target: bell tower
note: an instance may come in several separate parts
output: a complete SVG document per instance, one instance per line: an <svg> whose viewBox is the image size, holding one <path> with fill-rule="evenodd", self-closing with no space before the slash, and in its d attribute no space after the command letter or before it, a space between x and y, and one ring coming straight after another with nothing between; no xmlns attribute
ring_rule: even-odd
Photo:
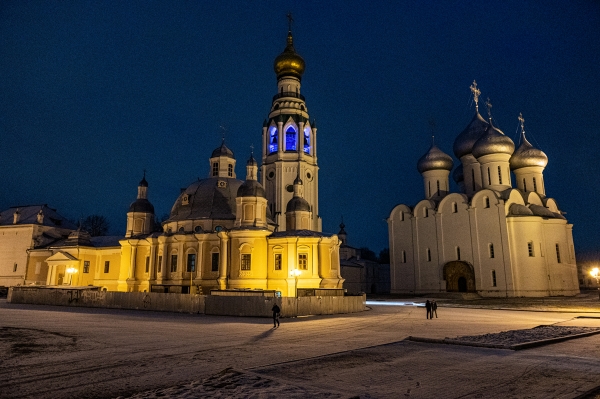
<svg viewBox="0 0 600 399"><path fill-rule="evenodd" d="M286 46L283 52L275 58L274 68L277 78L277 92L273 97L271 109L268 118L264 121L262 133L263 147L261 173L262 184L265 189L272 216L280 231L286 231L286 206L294 194L294 181L299 176L304 184L304 198L310 206L309 229L315 231L321 231L322 225L318 207L318 192L317 129L314 120L310 121L305 99L301 92L301 79L305 69L305 63L302 57L295 51L291 27L293 18L288 13L289 27Z"/></svg>

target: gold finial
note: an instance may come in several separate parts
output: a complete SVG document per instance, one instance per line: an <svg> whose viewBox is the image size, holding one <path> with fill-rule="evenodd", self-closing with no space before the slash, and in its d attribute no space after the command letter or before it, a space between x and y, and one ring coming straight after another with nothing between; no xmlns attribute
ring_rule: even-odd
<svg viewBox="0 0 600 399"><path fill-rule="evenodd" d="M524 123L525 119L523 118L522 113L520 113L518 119L520 122L521 130L524 135L525 132L524 127Z"/></svg>
<svg viewBox="0 0 600 399"><path fill-rule="evenodd" d="M486 105L489 119L491 120L492 117L491 114L492 105L490 101L489 97L488 97L485 104Z"/></svg>
<svg viewBox="0 0 600 399"><path fill-rule="evenodd" d="M476 105L476 109L478 112L478 100L481 93L479 89L477 88L477 84L475 80L474 79L472 86L471 84L470 88L474 97L474 100Z"/></svg>

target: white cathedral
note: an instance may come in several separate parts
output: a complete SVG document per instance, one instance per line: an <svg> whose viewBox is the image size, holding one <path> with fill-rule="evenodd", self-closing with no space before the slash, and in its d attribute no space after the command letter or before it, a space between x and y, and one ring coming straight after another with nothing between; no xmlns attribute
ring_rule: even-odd
<svg viewBox="0 0 600 399"><path fill-rule="evenodd" d="M492 124L491 104L487 103L489 118L487 122L480 114L478 108L479 90L475 81L471 87L477 111L469 124L455 139L453 150L460 163L454 170L453 177L462 192L453 194L449 190L449 175L454 166L452 158L433 144L427 153L418 160L417 168L423 177L425 198L412 207L402 204L395 206L388 219L390 253L391 293L424 294L446 292L471 292L486 297L531 297L575 295L579 293L572 229L554 199L547 197L543 173L548 161L546 154L530 144L525 135L524 120L520 114L521 142L516 151L513 141Z"/></svg>

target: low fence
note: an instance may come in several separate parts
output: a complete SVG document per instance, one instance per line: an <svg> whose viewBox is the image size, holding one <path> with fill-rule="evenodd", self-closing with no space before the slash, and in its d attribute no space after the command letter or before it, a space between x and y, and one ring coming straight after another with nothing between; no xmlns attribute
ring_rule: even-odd
<svg viewBox="0 0 600 399"><path fill-rule="evenodd" d="M311 296L295 298L291 297L241 296L194 295L170 293L138 293L99 291L94 289L80 288L67 289L61 288L33 287L10 287L7 302L17 304L25 304L104 308L159 311L216 315L264 317L271 317L273 304L277 303L280 308L282 317L293 317L311 315L327 315L360 312L365 310L366 296Z"/></svg>

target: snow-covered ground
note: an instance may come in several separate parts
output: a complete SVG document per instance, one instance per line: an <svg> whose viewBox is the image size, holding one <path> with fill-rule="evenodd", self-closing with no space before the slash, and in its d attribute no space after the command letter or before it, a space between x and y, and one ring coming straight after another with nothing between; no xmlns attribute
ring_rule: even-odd
<svg viewBox="0 0 600 399"><path fill-rule="evenodd" d="M600 308L583 313L540 312L439 307L437 319L426 320L421 300L415 299L407 306L371 305L372 310L359 314L283 319L280 328L274 330L270 319L225 317L129 311L12 305L0 299L0 398L32 397L47 398L87 397L184 398L200 397L213 398L408 398L573 398L600 385L600 334L521 351L406 341L408 336L438 339L474 336L484 340L496 340L506 331L530 330L528 339L536 339L535 334L594 327L600 328ZM554 327L533 328L541 325Z"/></svg>

